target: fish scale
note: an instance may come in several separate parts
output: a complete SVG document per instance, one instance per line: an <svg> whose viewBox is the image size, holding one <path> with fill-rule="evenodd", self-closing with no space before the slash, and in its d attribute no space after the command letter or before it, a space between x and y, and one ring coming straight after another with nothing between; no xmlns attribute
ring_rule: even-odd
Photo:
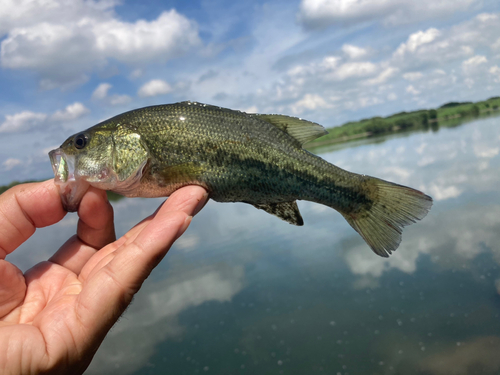
<svg viewBox="0 0 500 375"><path fill-rule="evenodd" d="M399 246L403 227L425 217L432 204L432 198L416 190L372 177L348 172L303 149L302 144L327 133L323 127L313 122L282 115L253 114L192 102L182 102L138 109L116 116L67 139L59 149L51 151L50 156L63 201L67 209L75 211L88 185L117 192L128 197L151 197L166 196L183 186L195 184L205 188L213 200L220 202L245 202L295 225L304 224L295 200L306 200L326 205L340 212L349 223L378 255L387 256Z"/></svg>

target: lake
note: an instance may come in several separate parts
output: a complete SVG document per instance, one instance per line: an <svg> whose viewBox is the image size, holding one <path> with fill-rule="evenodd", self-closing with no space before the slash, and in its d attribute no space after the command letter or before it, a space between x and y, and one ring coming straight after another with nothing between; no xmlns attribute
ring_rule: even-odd
<svg viewBox="0 0 500 375"><path fill-rule="evenodd" d="M295 227L249 205L209 202L146 282L130 307L105 340L86 374L351 374L420 374L437 375L500 374L500 145L499 118L487 118L435 132L402 134L315 150L326 160L350 171L375 176L422 190L434 198L434 206L425 220L404 229L402 245L389 259L376 256L339 214L330 208L307 202L298 202L306 225ZM57 225L39 231L19 250L7 258L24 270L51 255L76 229L77 215L71 214ZM114 203L119 236L156 209L162 199L124 199Z"/></svg>

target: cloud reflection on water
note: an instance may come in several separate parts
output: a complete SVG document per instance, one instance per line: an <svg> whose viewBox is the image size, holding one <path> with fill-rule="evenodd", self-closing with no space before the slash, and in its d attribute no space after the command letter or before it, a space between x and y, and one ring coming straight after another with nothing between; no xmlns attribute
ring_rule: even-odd
<svg viewBox="0 0 500 375"><path fill-rule="evenodd" d="M481 374L498 374L500 371L500 358L498 354L500 351L500 337L494 336L485 336L462 342L451 343L445 348L423 360L420 364L421 369L429 372L433 375L458 375Z"/></svg>
<svg viewBox="0 0 500 375"><path fill-rule="evenodd" d="M145 283L129 308L107 337L94 359L87 373L92 374L98 374L118 369L121 374L128 374L135 371L146 363L149 357L155 353L157 344L168 339L180 338L184 330L183 325L178 321L179 314L187 309L201 305L207 301L230 302L233 296L241 290L244 284L244 270L242 266L231 267L224 264L218 264L194 269L188 266L172 270L166 278L157 282Z"/></svg>
<svg viewBox="0 0 500 375"><path fill-rule="evenodd" d="M432 158L435 162L421 165L417 176L409 172L405 174L398 171L410 169L405 167L416 155L407 155L398 160L399 166L391 166L393 160L386 160L385 155L394 153L400 142L388 141L384 147L385 151L375 158L373 152L366 152L362 149L357 150L356 165L351 165L355 169L370 164L382 174L393 175L393 181L420 187L434 198L434 207L422 222L404 229L402 244L395 254L386 260L367 256L365 244L354 236L353 240L345 241L343 255L346 263L354 274L379 277L385 272L395 269L411 274L416 270L419 257L425 254L432 255L433 262L439 263L439 259L447 259L448 264L455 264L466 259L471 259L483 252L492 251L496 258L500 236L500 207L486 200L480 205L481 198L473 205L465 205L452 199L480 191L488 191L494 186L500 185L500 163L496 152L498 141L496 135L496 123L490 120L461 128L458 135L454 129L444 129L441 133L429 138L418 147L414 149L418 155L426 153L426 158ZM490 161L486 170L479 168L485 157ZM462 148L462 138L468 138L473 141ZM441 206L443 201L450 201L446 209ZM455 256L457 261L448 261ZM451 150L460 150L450 154Z"/></svg>

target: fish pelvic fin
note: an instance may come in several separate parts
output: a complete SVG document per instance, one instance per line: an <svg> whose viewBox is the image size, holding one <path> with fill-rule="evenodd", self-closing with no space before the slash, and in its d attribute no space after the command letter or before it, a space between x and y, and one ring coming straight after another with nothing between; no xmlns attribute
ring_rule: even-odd
<svg viewBox="0 0 500 375"><path fill-rule="evenodd" d="M373 203L366 209L348 213L341 213L351 226L357 231L376 254L387 258L391 253L397 249L401 241L402 231L403 227L422 219L426 216L432 205L432 198L424 193L414 189L375 178L370 177L365 182L367 193Z"/></svg>
<svg viewBox="0 0 500 375"><path fill-rule="evenodd" d="M293 225L302 226L304 223L297 205L296 200L291 202L274 203L266 204L251 204L254 206L280 218L281 219Z"/></svg>

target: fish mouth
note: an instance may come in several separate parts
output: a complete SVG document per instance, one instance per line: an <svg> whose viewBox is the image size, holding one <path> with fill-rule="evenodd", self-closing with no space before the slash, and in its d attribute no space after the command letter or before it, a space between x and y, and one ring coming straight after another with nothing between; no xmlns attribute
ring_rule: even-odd
<svg viewBox="0 0 500 375"><path fill-rule="evenodd" d="M83 196L90 186L89 183L82 178L76 175L75 166L75 157L72 155L68 155L60 148L48 152L52 167L55 176L54 181L55 185L59 188L59 191L64 208L69 212L76 212Z"/></svg>

